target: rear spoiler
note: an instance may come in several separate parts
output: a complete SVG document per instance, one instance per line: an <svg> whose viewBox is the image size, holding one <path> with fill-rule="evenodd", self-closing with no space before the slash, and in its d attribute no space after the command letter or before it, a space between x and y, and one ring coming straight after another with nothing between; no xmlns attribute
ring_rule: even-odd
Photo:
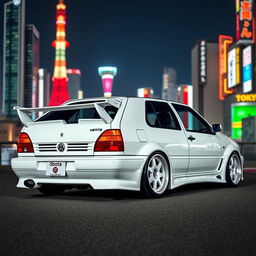
<svg viewBox="0 0 256 256"><path fill-rule="evenodd" d="M30 113L35 112L40 112L61 111L70 110L83 109L90 108L94 107L103 121L107 124L111 123L113 120L108 114L105 110L104 107L109 106L113 106L117 108L120 108L122 101L121 99L115 98L111 98L109 99L105 99L98 102L97 101L92 103L91 101L88 103L84 102L80 104L74 104L74 102L68 102L67 104L59 106L50 107L30 108L26 108L15 106L13 109L17 111L20 120L23 124L23 125L27 127L32 124L33 124L33 121L30 116Z"/></svg>

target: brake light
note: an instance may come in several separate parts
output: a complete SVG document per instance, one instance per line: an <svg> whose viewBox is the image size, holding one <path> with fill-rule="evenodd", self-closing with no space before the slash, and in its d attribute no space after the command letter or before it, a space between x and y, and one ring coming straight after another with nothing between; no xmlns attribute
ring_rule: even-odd
<svg viewBox="0 0 256 256"><path fill-rule="evenodd" d="M34 151L32 142L28 134L26 133L21 133L18 140L17 151L19 153L33 153Z"/></svg>
<svg viewBox="0 0 256 256"><path fill-rule="evenodd" d="M107 130L103 132L97 140L94 147L94 151L96 152L115 151L124 151L124 144L122 135L120 130Z"/></svg>

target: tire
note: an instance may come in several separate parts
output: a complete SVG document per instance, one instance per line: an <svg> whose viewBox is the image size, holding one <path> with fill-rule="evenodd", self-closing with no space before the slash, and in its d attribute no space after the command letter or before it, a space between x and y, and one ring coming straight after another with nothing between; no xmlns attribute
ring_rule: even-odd
<svg viewBox="0 0 256 256"><path fill-rule="evenodd" d="M153 152L149 157L145 164L142 175L141 184L141 191L145 197L155 198L162 197L165 193L169 185L170 175L170 170L169 166L168 161L164 155L160 152Z"/></svg>
<svg viewBox="0 0 256 256"><path fill-rule="evenodd" d="M38 187L38 191L45 195L49 196L52 195L58 195L62 194L65 190L65 188L61 186L55 185L49 185L43 184L39 189Z"/></svg>
<svg viewBox="0 0 256 256"><path fill-rule="evenodd" d="M234 187L238 186L242 178L242 166L240 157L237 152L233 152L230 156L226 167L226 179L227 185Z"/></svg>

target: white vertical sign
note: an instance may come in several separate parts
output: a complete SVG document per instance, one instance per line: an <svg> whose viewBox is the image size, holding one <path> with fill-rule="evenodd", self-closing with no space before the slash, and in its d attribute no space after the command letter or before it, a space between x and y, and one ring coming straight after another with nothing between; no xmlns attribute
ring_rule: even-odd
<svg viewBox="0 0 256 256"><path fill-rule="evenodd" d="M228 52L228 88L232 88L232 87L236 86L236 50L234 47L232 50Z"/></svg>

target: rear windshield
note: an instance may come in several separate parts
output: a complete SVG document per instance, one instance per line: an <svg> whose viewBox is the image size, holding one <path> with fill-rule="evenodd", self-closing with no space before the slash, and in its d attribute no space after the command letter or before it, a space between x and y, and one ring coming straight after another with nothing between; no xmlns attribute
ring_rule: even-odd
<svg viewBox="0 0 256 256"><path fill-rule="evenodd" d="M78 123L79 118L80 119L101 119L97 112L95 108L90 108L86 109L69 110L61 111L53 111L48 113L36 120L36 122L46 121L59 120L64 120L67 124L74 123ZM104 108L111 118L114 119L116 114L118 110L118 108L111 106L107 106Z"/></svg>

